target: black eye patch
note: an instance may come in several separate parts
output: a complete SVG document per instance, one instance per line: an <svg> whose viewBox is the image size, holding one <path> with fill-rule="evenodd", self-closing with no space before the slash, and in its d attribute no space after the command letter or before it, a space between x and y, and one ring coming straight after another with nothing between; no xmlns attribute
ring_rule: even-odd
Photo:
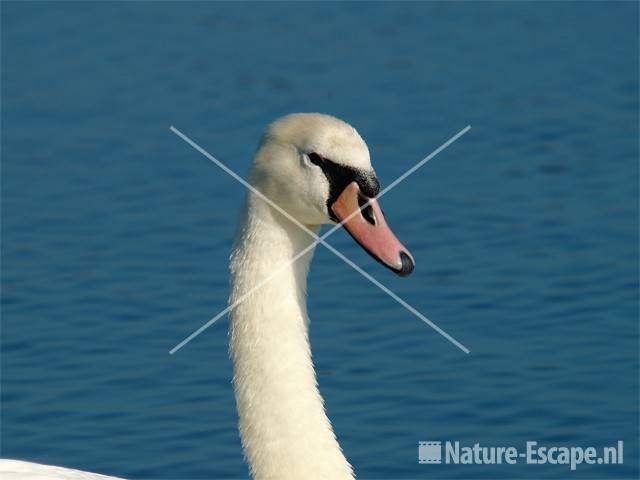
<svg viewBox="0 0 640 480"><path fill-rule="evenodd" d="M331 206L342 192L351 182L355 181L364 195L370 198L376 197L380 189L379 183L375 175L372 171L366 171L338 164L321 156L315 152L308 154L309 160L314 164L321 168L330 185L330 191L327 203L328 210L333 217Z"/></svg>
<svg viewBox="0 0 640 480"><path fill-rule="evenodd" d="M316 165L321 166L323 159L321 156L316 153L309 153L308 156L311 162Z"/></svg>

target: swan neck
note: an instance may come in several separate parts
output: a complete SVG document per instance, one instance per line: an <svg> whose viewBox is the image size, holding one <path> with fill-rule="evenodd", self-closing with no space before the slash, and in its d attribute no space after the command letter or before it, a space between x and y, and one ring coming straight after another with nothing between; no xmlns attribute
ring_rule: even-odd
<svg viewBox="0 0 640 480"><path fill-rule="evenodd" d="M230 351L234 366L234 386L239 417L239 427L244 450L252 475L256 480L271 479L353 479L352 469L339 447L318 390L308 337L308 320L305 301L307 272L313 253L313 248L291 265L285 267L300 251L311 246L314 239L261 200L250 195L231 260L231 303L250 295L232 310L230 317ZM320 229L316 226L308 226L314 233ZM257 289L269 276L274 276Z"/></svg>

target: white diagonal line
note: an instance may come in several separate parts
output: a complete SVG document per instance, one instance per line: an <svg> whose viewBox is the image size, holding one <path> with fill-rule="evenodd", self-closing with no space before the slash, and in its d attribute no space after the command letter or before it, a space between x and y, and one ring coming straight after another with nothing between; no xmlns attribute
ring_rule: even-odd
<svg viewBox="0 0 640 480"><path fill-rule="evenodd" d="M369 200L339 223L335 225L319 238L298 253L288 262L281 266L243 295L183 340L169 351L172 355L242 302L253 293L277 276L280 272L287 268L312 249L319 243L320 239L324 240L335 232L345 223L369 204L371 200ZM387 193L399 183L467 132L471 127L467 126L430 154L419 162L384 189L374 198L378 199ZM379 283L380 288L434 329L468 354L469 350L453 338L399 297ZM185 137L171 126L171 130L182 138ZM220 166L226 171L230 170L224 164ZM356 269L362 273L361 268L355 265ZM378 283L374 278L370 278L371 282ZM197 151L203 151L196 145ZM184 138L191 145L190 139ZM236 178L235 172L230 173ZM362 275L369 276L365 271Z"/></svg>
<svg viewBox="0 0 640 480"><path fill-rule="evenodd" d="M263 286L280 272L291 265L311 249L318 243L322 244L375 285L463 351L467 354L471 351L448 334L409 304L325 241L325 239L351 218L368 205L371 200L366 203L320 237L299 222L287 212L246 181L176 128L171 125L170 130L258 196L316 240L300 252L292 259L230 305L170 350L170 354L173 354L236 306L243 301L252 293ZM375 198L378 199L389 191L402 181L468 131L472 126L467 126L429 155L415 165L378 194Z"/></svg>

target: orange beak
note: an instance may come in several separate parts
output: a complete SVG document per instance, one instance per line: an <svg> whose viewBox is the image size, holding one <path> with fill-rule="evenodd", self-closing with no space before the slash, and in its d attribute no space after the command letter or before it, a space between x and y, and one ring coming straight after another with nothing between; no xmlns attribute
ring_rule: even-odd
<svg viewBox="0 0 640 480"><path fill-rule="evenodd" d="M366 197L361 192L358 184L354 181L345 188L331 207L333 213L356 242L375 259L401 276L408 276L413 270L415 263L409 251L399 241L388 226L377 200Z"/></svg>

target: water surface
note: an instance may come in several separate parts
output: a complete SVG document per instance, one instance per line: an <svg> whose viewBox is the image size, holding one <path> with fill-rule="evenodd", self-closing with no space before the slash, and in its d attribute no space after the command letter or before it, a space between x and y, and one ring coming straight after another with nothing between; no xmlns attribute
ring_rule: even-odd
<svg viewBox="0 0 640 480"><path fill-rule="evenodd" d="M465 355L326 250L317 250L309 284L312 343L322 392L342 446L361 479L472 478L636 478L638 473L638 5L634 3L435 3L387 4L69 3L2 4L2 455L143 479L245 478L247 474L238 438L227 351L227 321L220 321L173 357L167 350L224 307L227 295L227 261L244 189L168 130L174 124L238 172L246 173L261 130L274 118L293 111L323 111L351 121L368 142L378 175L385 186L467 124L470 132L387 195L383 204L391 224L418 261L410 278L401 280L371 261L343 231L331 237L331 243L472 350ZM625 440L624 466L581 466L573 474L564 466L442 466L417 464L417 443L423 439L524 447L524 442L601 447Z"/></svg>

